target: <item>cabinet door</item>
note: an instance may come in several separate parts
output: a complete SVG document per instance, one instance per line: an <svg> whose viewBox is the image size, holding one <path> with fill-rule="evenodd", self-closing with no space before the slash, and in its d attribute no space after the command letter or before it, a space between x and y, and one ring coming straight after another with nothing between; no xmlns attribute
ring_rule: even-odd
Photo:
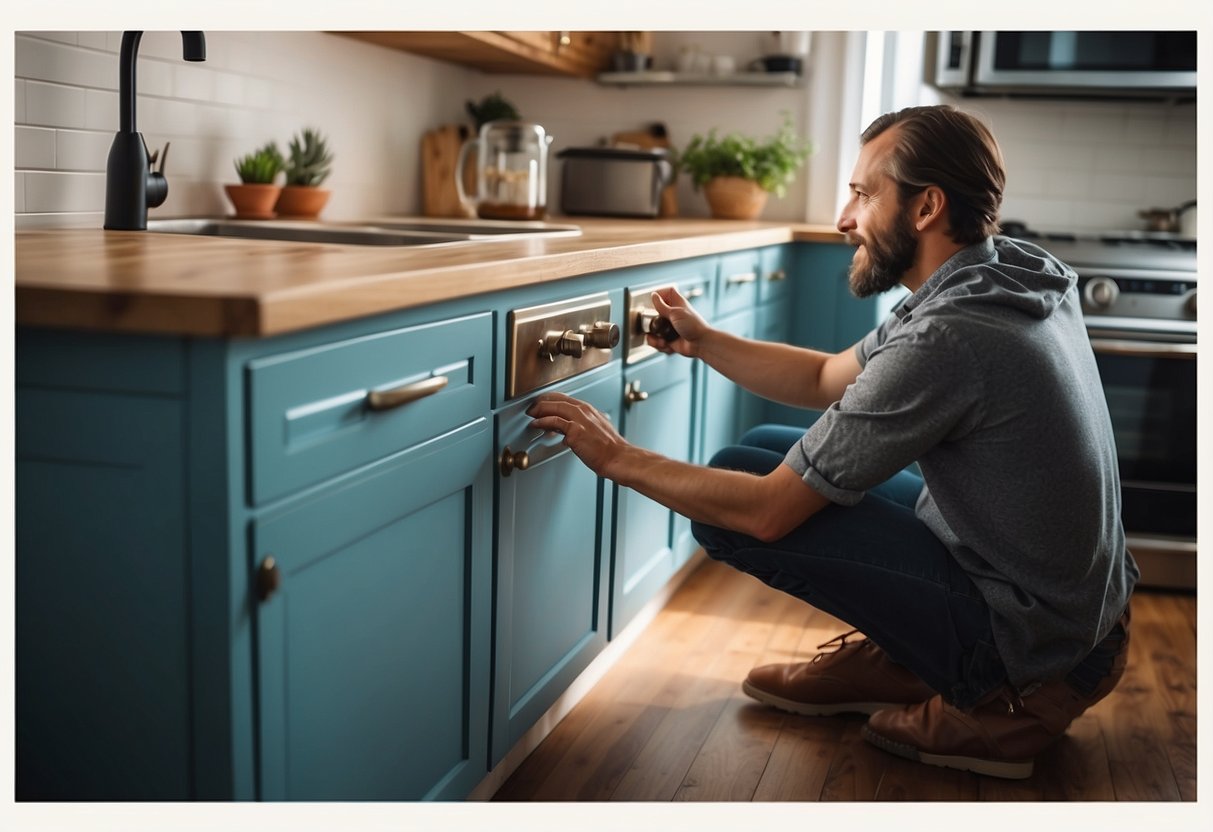
<svg viewBox="0 0 1213 832"><path fill-rule="evenodd" d="M612 487L583 465L556 434L549 436L527 427L531 419L524 413L534 396L505 407L498 415L497 455L526 453L526 468L499 472L495 668L491 762L494 766L529 727L541 717L606 644L606 608ZM590 374L594 381L574 380L553 388L590 403L619 423L620 378L618 361Z"/></svg>
<svg viewBox="0 0 1213 832"><path fill-rule="evenodd" d="M261 798L267 800L380 800L457 799L466 795L486 774L491 626L490 502L492 442L489 420L485 417L389 459L257 520L252 531L254 592L267 557L275 559L281 586L257 607Z"/></svg>
<svg viewBox="0 0 1213 832"><path fill-rule="evenodd" d="M188 602L189 555L186 544L183 407L176 398L20 387L16 398L15 537L15 717L15 786L17 800L178 801L193 798Z"/></svg>
<svg viewBox="0 0 1213 832"><path fill-rule="evenodd" d="M744 431L750 427L754 417L753 410L744 406L744 397L751 395L738 385L705 364L703 401L702 408L703 419L702 442L699 448L699 461L706 463L719 449L736 443ZM715 328L746 338L754 337L755 316L753 310L733 315L714 323Z"/></svg>
<svg viewBox="0 0 1213 832"><path fill-rule="evenodd" d="M619 487L617 491L610 632L612 639L664 585L693 550L689 520L630 488ZM632 443L678 460L688 461L691 455L692 391L692 362L679 356L657 356L628 369L625 375L623 435Z"/></svg>

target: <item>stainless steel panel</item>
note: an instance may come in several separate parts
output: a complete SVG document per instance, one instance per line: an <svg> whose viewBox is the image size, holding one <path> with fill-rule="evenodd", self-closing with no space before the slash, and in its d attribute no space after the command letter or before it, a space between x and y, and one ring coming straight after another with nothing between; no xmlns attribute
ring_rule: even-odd
<svg viewBox="0 0 1213 832"><path fill-rule="evenodd" d="M550 356L544 344L549 338L568 332L583 334L600 322L611 322L611 302L606 292L553 303L513 310L507 315L507 359L506 398L512 398L605 364L612 359L614 349L593 347L586 344L580 356L558 354Z"/></svg>

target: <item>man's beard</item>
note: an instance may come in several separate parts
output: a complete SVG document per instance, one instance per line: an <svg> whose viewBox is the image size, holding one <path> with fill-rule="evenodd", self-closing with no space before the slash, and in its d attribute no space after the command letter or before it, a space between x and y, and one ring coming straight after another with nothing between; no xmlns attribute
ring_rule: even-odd
<svg viewBox="0 0 1213 832"><path fill-rule="evenodd" d="M918 241L909 218L905 213L898 213L887 236L887 243L873 237L863 238L863 246L867 256L865 265L861 265L853 258L848 275L850 291L858 298L865 298L877 293L886 291L898 285L905 274L913 266L917 253Z"/></svg>

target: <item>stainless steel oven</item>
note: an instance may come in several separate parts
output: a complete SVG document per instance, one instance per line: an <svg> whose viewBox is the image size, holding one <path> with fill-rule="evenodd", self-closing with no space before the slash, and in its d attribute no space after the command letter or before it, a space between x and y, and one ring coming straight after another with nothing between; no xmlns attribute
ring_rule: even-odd
<svg viewBox="0 0 1213 832"><path fill-rule="evenodd" d="M1105 393L1117 448L1121 478L1122 514L1129 545L1142 570L1143 585L1194 589L1196 580L1196 467L1197 403L1196 260L1194 243L1156 234L1055 245L1051 250L1078 271L1085 320Z"/></svg>

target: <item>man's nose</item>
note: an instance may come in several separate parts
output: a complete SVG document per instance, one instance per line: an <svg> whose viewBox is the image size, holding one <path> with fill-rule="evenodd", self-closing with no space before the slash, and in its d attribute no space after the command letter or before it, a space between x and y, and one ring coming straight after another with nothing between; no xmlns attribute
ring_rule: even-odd
<svg viewBox="0 0 1213 832"><path fill-rule="evenodd" d="M844 208L840 213L836 226L839 231L845 233L854 229L858 226L852 216Z"/></svg>

